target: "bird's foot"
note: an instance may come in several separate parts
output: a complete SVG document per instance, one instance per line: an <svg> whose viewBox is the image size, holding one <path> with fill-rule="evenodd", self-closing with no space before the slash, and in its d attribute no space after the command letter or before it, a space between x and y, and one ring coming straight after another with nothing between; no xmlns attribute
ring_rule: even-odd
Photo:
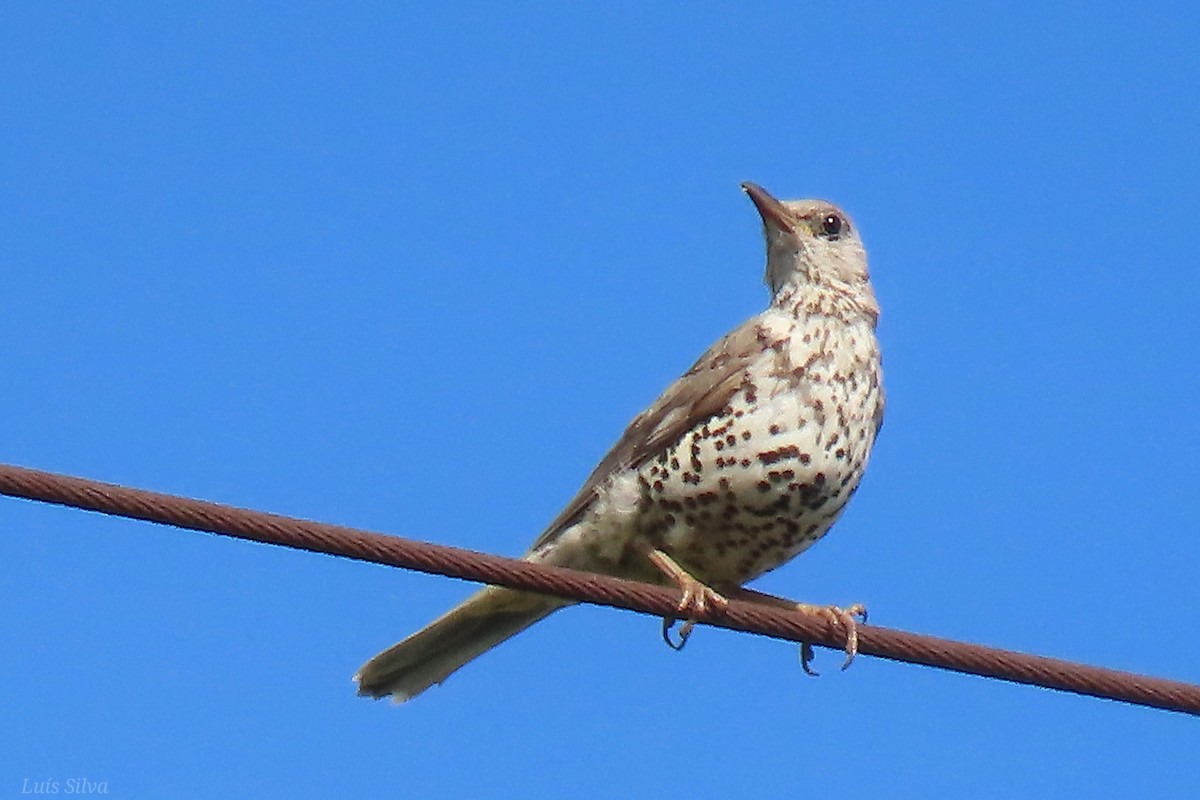
<svg viewBox="0 0 1200 800"><path fill-rule="evenodd" d="M663 551L651 548L647 553L649 559L659 571L677 585L683 594L676 609L684 614L704 614L710 606L723 608L729 604L727 598L688 572ZM682 650L694 626L694 620L687 618L680 629L678 643L672 641L669 634L678 618L672 616L663 618L662 635L667 644L675 650Z"/></svg>
<svg viewBox="0 0 1200 800"><path fill-rule="evenodd" d="M677 607L678 612L705 613L710 604L721 609L728 605L728 599L689 573L662 550L649 550L648 556L651 561L662 573L679 587L683 595Z"/></svg>
<svg viewBox="0 0 1200 800"><path fill-rule="evenodd" d="M859 620L867 622L867 608L861 604L855 604L845 608L834 606L818 606L805 603L797 603L794 608L803 613L819 616L834 624L842 627L846 632L845 650L846 658L841 668L844 670L850 666L858 652L858 637L857 624ZM804 642L801 646L801 666L805 673L812 676L819 674L811 668L814 653L811 643Z"/></svg>

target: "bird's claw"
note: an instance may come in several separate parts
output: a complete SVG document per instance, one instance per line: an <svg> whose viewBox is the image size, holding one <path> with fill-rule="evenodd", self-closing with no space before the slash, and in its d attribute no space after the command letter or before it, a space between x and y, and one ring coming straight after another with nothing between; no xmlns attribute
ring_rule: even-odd
<svg viewBox="0 0 1200 800"><path fill-rule="evenodd" d="M704 613L710 605L724 609L728 604L728 600L721 594L689 575L686 579L678 580L684 595L676 609L681 612ZM695 619L687 618L679 629L677 642L672 640L670 632L679 618L673 616L663 617L662 636L667 645L678 652L683 649L695 625Z"/></svg>
<svg viewBox="0 0 1200 800"><path fill-rule="evenodd" d="M665 643L675 651L680 651L685 646L695 624L693 620L686 620L677 633L678 641L673 641L670 635L670 631L679 620L675 616L663 617L662 624L662 636Z"/></svg>
<svg viewBox="0 0 1200 800"><path fill-rule="evenodd" d="M858 634L857 625L858 621L866 622L868 616L866 607L861 604L855 604L845 608L834 606L816 606L802 603L797 605L797 609L803 613L818 615L833 623L842 627L846 632L845 650L846 658L840 669L846 670L856 657L858 650ZM800 654L801 666L806 675L815 676L819 674L810 667L815 654L811 643L802 642Z"/></svg>

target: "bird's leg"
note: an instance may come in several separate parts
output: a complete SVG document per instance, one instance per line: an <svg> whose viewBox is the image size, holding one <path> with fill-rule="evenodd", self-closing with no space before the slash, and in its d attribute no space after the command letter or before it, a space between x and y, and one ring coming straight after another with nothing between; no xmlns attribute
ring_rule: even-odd
<svg viewBox="0 0 1200 800"><path fill-rule="evenodd" d="M704 613L710 605L720 608L725 607L728 602L725 597L692 575L667 554L659 549L647 547L645 551L646 556L659 571L679 587L683 595L677 607L678 611L688 613ZM680 629L678 644L672 641L668 633L678 619L674 617L663 617L662 635L667 644L674 649L679 650L683 648L694 626L694 620L687 618Z"/></svg>
<svg viewBox="0 0 1200 800"><path fill-rule="evenodd" d="M704 613L708 608L709 603L717 607L725 607L728 602L726 598L688 572L663 551L656 549L648 549L647 556L657 569L677 585L684 594L676 609L681 612Z"/></svg>
<svg viewBox="0 0 1200 800"><path fill-rule="evenodd" d="M846 632L845 652L847 657L842 666L843 670L849 667L857 654L858 646L857 621L867 621L867 608L861 604L855 604L845 608L834 606L821 606L798 602L746 588L741 588L729 594L731 598L748 601L817 616L842 627ZM804 642L801 647L801 665L806 674L814 676L818 674L810 667L814 655L811 643Z"/></svg>

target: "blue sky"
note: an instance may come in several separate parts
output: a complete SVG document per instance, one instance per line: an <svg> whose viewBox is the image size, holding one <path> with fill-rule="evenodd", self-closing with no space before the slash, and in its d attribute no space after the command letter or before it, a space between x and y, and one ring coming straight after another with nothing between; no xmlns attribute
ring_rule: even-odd
<svg viewBox="0 0 1200 800"><path fill-rule="evenodd" d="M1200 682L1197 507L1200 334L1196 231L1200 210L1200 13L1187 4L823 4L545 4L23 4L0 10L0 360L0 460L505 554L523 552L629 420L715 338L765 305L759 220L737 184L750 178L785 197L826 196L847 208L864 232L880 301L889 409L867 481L828 539L756 586L811 602L867 602L878 624ZM105 780L112 797L331 796L663 797L840 795L1174 797L1194 792L1200 723L1190 718L864 658L839 674L836 655L819 650L820 680L803 677L792 645L702 628L682 654L662 646L655 619L590 607L561 612L403 708L355 698L349 676L366 657L425 623L470 591L459 582L17 501L0 499L1 795L19 794L23 781Z"/></svg>

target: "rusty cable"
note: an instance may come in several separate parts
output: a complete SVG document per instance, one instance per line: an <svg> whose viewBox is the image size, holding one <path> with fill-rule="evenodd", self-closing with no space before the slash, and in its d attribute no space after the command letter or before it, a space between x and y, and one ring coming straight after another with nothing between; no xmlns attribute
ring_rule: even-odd
<svg viewBox="0 0 1200 800"><path fill-rule="evenodd" d="M9 465L0 465L0 494L324 554L514 588L664 617L672 616L679 600L677 590L419 541ZM1200 686L860 623L858 630L860 654L1200 716ZM731 601L726 608L710 608L696 620L714 626L841 650L845 634L822 618L751 602Z"/></svg>

